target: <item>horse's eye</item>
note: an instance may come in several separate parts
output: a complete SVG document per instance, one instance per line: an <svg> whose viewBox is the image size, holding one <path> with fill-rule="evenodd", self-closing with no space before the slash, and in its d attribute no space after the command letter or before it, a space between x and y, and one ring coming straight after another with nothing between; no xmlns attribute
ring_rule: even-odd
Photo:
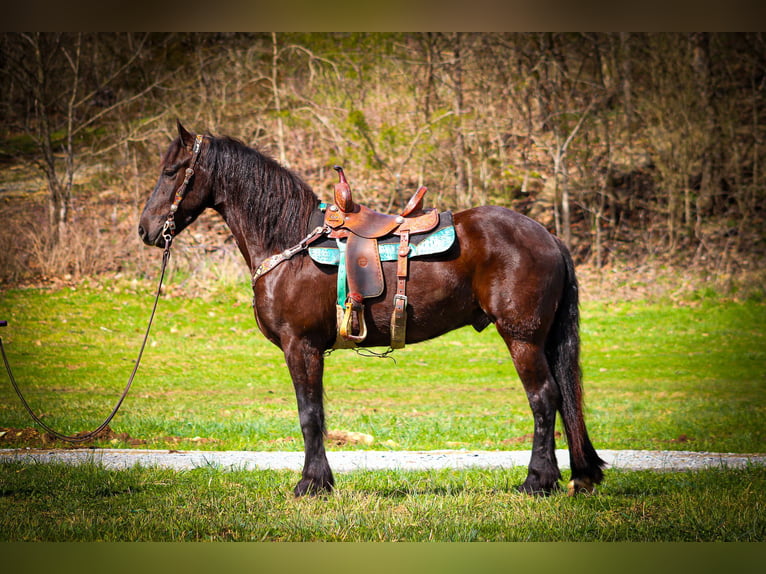
<svg viewBox="0 0 766 574"><path fill-rule="evenodd" d="M173 177L177 174L178 170L178 168L173 167L175 168L171 168L163 170L163 174L167 177Z"/></svg>

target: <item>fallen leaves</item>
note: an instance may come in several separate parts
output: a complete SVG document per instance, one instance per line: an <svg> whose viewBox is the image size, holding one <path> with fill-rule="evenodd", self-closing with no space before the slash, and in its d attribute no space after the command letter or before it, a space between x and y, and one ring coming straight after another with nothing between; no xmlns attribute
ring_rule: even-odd
<svg viewBox="0 0 766 574"><path fill-rule="evenodd" d="M327 441L335 446L343 446L347 444L359 444L370 445L374 443L374 436L360 432L341 430L328 431L326 439Z"/></svg>
<svg viewBox="0 0 766 574"><path fill-rule="evenodd" d="M0 446L7 448L27 447L32 448L91 448L96 441L107 441L112 444L125 443L131 446L146 444L146 440L133 438L127 432L117 433L108 426L91 439L76 443L63 441L46 432L41 432L35 428L0 428ZM90 431L81 431L73 435L81 437Z"/></svg>
<svg viewBox="0 0 766 574"><path fill-rule="evenodd" d="M502 440L501 443L506 444L515 444L532 443L534 436L532 433L527 433L518 437L514 437ZM559 431L554 431L554 439L560 439L562 435Z"/></svg>

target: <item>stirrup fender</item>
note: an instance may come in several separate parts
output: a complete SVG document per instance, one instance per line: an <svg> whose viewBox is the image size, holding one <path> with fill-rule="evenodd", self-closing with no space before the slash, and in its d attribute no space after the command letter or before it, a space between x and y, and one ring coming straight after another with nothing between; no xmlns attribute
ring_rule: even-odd
<svg viewBox="0 0 766 574"><path fill-rule="evenodd" d="M427 191L426 186L420 186L398 215L380 213L353 201L350 187L342 167L336 165L334 168L339 178L334 195L335 203L324 210L324 224L330 230L329 237L346 241L345 256L341 254L339 264L345 267L346 275L339 274L338 291L339 326L337 331L340 339L360 344L366 338L367 332L364 317L364 299L380 296L385 287L378 241L394 235L399 237L400 243L397 255L397 286L390 323L392 348L402 348L405 344L408 300L406 294L406 285L408 278L408 259L410 251L410 236L424 234L437 228L440 222L440 215L437 209L423 210L423 199ZM345 302L341 303L346 287L340 283L347 284L350 292ZM357 324L355 333L354 319Z"/></svg>

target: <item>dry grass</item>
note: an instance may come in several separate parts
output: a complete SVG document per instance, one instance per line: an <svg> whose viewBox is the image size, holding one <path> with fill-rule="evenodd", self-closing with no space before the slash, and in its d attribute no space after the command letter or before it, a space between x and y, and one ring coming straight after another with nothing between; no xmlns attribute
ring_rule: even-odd
<svg viewBox="0 0 766 574"><path fill-rule="evenodd" d="M44 179L27 163L2 166L0 177L0 287L36 284L76 284L84 280L118 275L141 279L154 276L159 264L159 253L141 243L136 232L137 223L145 200L153 185L154 169L131 164L115 171L108 161L98 165L83 165L75 180L75 191L69 224L61 241L55 244L47 222L47 194ZM757 265L757 255L737 258L728 243L719 250L712 244L693 253L667 252L660 249L625 245L622 253L612 253L605 267L597 268L589 261L579 262L578 271L584 300L684 299L691 292L710 290L740 297L763 297L766 272ZM195 294L208 291L211 285L247 284L248 272L227 227L216 213L206 212L177 238L170 272Z"/></svg>

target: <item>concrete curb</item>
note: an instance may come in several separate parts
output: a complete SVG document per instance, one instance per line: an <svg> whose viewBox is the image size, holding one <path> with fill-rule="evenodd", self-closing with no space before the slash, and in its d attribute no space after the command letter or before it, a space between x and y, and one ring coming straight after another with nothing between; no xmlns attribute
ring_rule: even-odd
<svg viewBox="0 0 766 574"><path fill-rule="evenodd" d="M124 469L136 465L184 470L207 467L229 470L301 469L304 461L303 452L203 451L180 451L125 449L76 449L66 450L0 449L0 463L16 462L37 463L60 462L70 464L96 463L110 469ZM476 451L442 450L438 451L328 451L328 461L335 472L348 472L358 470L410 470L484 468L509 468L529 465L530 451ZM750 465L766 465L766 454L742 454L681 451L600 450L599 454L612 469L678 471L711 468L741 468ZM556 455L561 468L569 468L569 456L567 450L557 450Z"/></svg>

